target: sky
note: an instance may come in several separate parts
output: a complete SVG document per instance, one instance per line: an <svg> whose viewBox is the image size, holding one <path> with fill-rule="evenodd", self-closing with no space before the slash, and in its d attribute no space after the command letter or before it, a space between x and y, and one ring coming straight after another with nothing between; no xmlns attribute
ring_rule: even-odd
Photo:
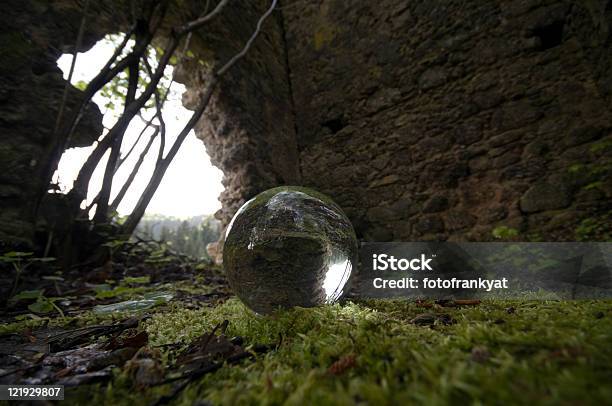
<svg viewBox="0 0 612 406"><path fill-rule="evenodd" d="M162 182L147 209L147 214L159 214L184 218L197 215L215 213L221 206L217 196L224 190L221 183L222 172L212 165L203 143L191 131L167 171ZM100 41L87 52L78 54L71 82L75 84L81 81L88 83L101 69L114 52L115 46L108 38ZM167 127L166 152L192 113L181 105L181 96L185 88L181 84L173 83L170 94L164 106L163 115ZM80 168L94 147L67 149L61 159L53 179L64 193L69 191ZM152 172L160 143L156 139L135 180L118 209L119 214L124 215L129 214L143 191ZM116 194L120 189L149 138L143 135L139 144L119 170L113 183L112 196ZM139 118L135 118L126 132L122 147L122 153L127 152L145 125ZM116 120L117 115L103 106L109 101L98 93L94 96L93 100L104 114L103 124L109 129ZM90 184L88 200L92 201L101 186L106 157L95 171ZM68 79L72 55L64 54L57 61L59 67L64 73L64 78ZM152 116L153 111L143 114L147 120ZM121 105L115 110L122 111ZM171 66L166 73L171 73Z"/></svg>

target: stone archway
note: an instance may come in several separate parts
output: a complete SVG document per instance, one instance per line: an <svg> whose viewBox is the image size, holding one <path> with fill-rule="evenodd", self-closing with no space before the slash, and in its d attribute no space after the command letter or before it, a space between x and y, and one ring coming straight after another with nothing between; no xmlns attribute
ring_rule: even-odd
<svg viewBox="0 0 612 406"><path fill-rule="evenodd" d="M572 240L584 218L604 224L612 196L609 154L612 134L610 1L552 3L534 0L517 3L468 1L460 3L388 0L383 3L325 1L281 7L268 21L250 53L223 78L208 110L196 129L216 165L225 172L223 208L217 215L225 225L242 202L264 189L283 184L298 184L315 188L333 197L346 210L360 237L373 240L491 239L494 228L502 226L543 238ZM6 107L9 93L16 99L0 115L3 133L19 136L0 141L2 156L41 156L39 137L49 132L27 120L32 114L53 119L53 107L45 103L26 107L41 87L40 73L48 75L48 53L74 42L76 27L54 31L52 20L78 21L79 2L66 0L49 5L23 1L17 8L2 3L2 18L13 29L7 42L19 43L12 62L3 66L0 100ZM192 38L192 59L175 75L189 89L183 103L191 107L194 93L203 86L212 62L228 60L245 42L267 2L235 2L203 33ZM35 178L36 170L25 158L2 170L2 236L26 236L32 229L23 220L23 204L34 189L15 180ZM87 44L116 28L117 11L95 2L101 17L88 27ZM47 91L64 88L61 80L43 85ZM189 11L189 2L174 15ZM32 71L23 79L19 69Z"/></svg>
<svg viewBox="0 0 612 406"><path fill-rule="evenodd" d="M196 135L203 141L211 157L211 162L223 171L225 188L220 197L223 207L216 215L224 228L238 208L247 200L263 190L280 185L296 185L301 183L297 139L295 131L294 110L287 64L283 22L281 13L276 11L266 23L260 35L244 59L221 78L219 86L202 119L195 128ZM193 108L198 89L204 88L212 60L219 62L227 60L240 50L248 38L259 17L268 5L264 0L258 4L237 3L226 10L213 24L207 35L193 35L189 48L195 56L176 70L175 78L188 87L182 103L188 108ZM221 250L214 247L213 256L220 260Z"/></svg>

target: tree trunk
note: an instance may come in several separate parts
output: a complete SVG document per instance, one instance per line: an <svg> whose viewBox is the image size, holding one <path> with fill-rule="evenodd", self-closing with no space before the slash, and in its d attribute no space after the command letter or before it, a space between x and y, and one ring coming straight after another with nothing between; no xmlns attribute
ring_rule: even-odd
<svg viewBox="0 0 612 406"><path fill-rule="evenodd" d="M200 119L210 100L213 91L217 83L217 79L214 75L210 81L206 90L198 106L185 126L177 137L166 157L158 161L152 177L146 187L136 206L122 227L121 234L125 236L130 236L133 232L144 214L147 207L161 182L168 167L176 155L180 147L189 133Z"/></svg>

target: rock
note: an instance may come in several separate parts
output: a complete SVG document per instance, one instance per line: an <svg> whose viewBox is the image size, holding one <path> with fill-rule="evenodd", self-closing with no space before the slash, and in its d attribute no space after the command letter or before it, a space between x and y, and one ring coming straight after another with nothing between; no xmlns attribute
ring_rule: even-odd
<svg viewBox="0 0 612 406"><path fill-rule="evenodd" d="M489 109L495 107L500 104L503 100L503 95L499 94L497 90L492 90L494 91L489 91L476 93L473 97L473 100L480 109L484 110Z"/></svg>
<svg viewBox="0 0 612 406"><path fill-rule="evenodd" d="M414 230L419 233L423 234L428 233L435 233L444 231L444 224L442 220L437 216L426 216L428 217L423 217L418 220L414 226Z"/></svg>
<svg viewBox="0 0 612 406"><path fill-rule="evenodd" d="M448 200L445 196L439 195L434 195L424 204L423 211L425 213L432 213L439 212L443 211L448 208Z"/></svg>
<svg viewBox="0 0 612 406"><path fill-rule="evenodd" d="M369 99L367 103L367 110L369 113L373 113L390 106L399 101L401 97L401 93L399 89L390 88L392 89L385 88L380 90Z"/></svg>
<svg viewBox="0 0 612 406"><path fill-rule="evenodd" d="M503 205L497 205L492 207L485 209L480 217L488 223L493 223L500 220L506 218L508 214L508 210Z"/></svg>
<svg viewBox="0 0 612 406"><path fill-rule="evenodd" d="M261 193L244 204L234 216L227 228L223 254L223 262L229 283L236 295L250 308L258 313L269 314L280 308L311 307L336 301L347 291L349 279L354 272L357 264L357 241L352 225L339 206L328 197L311 189L299 187L277 187Z"/></svg>
<svg viewBox="0 0 612 406"><path fill-rule="evenodd" d="M19 195L14 194L8 198L2 197L3 216L0 222L0 241L11 245L26 242L32 250L35 243L36 225L32 218L34 202L38 202L42 192L46 191L44 182L51 178L58 163L59 155L52 152L53 133L66 85L56 62L64 48L73 49L82 13L81 6L73 2L51 3L21 2L17 5L5 2L0 5L0 22L3 27L3 32L0 37L4 50L0 63L0 133L4 135L0 143L0 184L17 186L20 190ZM67 147L86 147L96 141L102 132L102 116L96 103L88 101ZM107 19L97 11L105 5L91 4L90 14L95 16L83 34L80 51L84 51L108 32L102 26ZM83 92L69 85L63 111L63 123L74 115L82 103ZM115 14L113 18L114 32L122 31L121 17ZM9 220L7 213L13 213L14 217Z"/></svg>
<svg viewBox="0 0 612 406"><path fill-rule="evenodd" d="M447 79L447 75L443 68L438 67L434 67L425 71L419 79L419 85L421 89L425 90L437 87L444 84Z"/></svg>
<svg viewBox="0 0 612 406"><path fill-rule="evenodd" d="M373 227L366 230L365 236L367 241L374 242L387 242L393 240L393 232L385 227Z"/></svg>
<svg viewBox="0 0 612 406"><path fill-rule="evenodd" d="M398 218L398 213L390 208L388 207L373 207L367 211L367 219L373 222L387 222L396 218Z"/></svg>
<svg viewBox="0 0 612 406"><path fill-rule="evenodd" d="M209 256L216 265L221 265L222 263L222 242L214 242L207 244L206 249L206 250Z"/></svg>
<svg viewBox="0 0 612 406"><path fill-rule="evenodd" d="M393 235L396 240L406 240L411 238L412 228L412 221L397 221L393 223Z"/></svg>
<svg viewBox="0 0 612 406"><path fill-rule="evenodd" d="M391 184L399 182L401 178L397 175L393 174L394 175L388 175L384 177L381 179L376 180L370 183L369 188L374 188Z"/></svg>
<svg viewBox="0 0 612 406"><path fill-rule="evenodd" d="M465 229L470 228L476 223L476 219L473 215L466 211L462 210L453 210L449 211L446 219L446 229L449 231L456 231Z"/></svg>
<svg viewBox="0 0 612 406"><path fill-rule="evenodd" d="M551 150L547 143L540 140L535 140L529 144L524 148L523 155L526 159L532 159L543 156Z"/></svg>
<svg viewBox="0 0 612 406"><path fill-rule="evenodd" d="M385 168L389 163L389 157L387 156L381 156L371 161L371 166L378 170L381 170Z"/></svg>
<svg viewBox="0 0 612 406"><path fill-rule="evenodd" d="M410 321L410 323L420 326L433 326L434 324L451 325L457 322L448 314L421 313Z"/></svg>
<svg viewBox="0 0 612 406"><path fill-rule="evenodd" d="M569 134L564 140L565 145L568 147L579 145L584 143L598 139L602 135L603 129L598 127L590 126L584 126L572 130Z"/></svg>
<svg viewBox="0 0 612 406"><path fill-rule="evenodd" d="M401 198L391 205L392 210L394 210L399 218L407 218L419 212L421 207L422 207L422 203L410 198Z"/></svg>
<svg viewBox="0 0 612 406"><path fill-rule="evenodd" d="M422 313L415 317L410 321L413 324L421 326L433 325L436 319L436 315L432 313Z"/></svg>
<svg viewBox="0 0 612 406"><path fill-rule="evenodd" d="M529 213L547 210L551 210L564 208L570 205L571 202L569 194L566 188L562 185L559 185L543 182L534 185L524 193L520 200L520 207L523 212Z"/></svg>
<svg viewBox="0 0 612 406"><path fill-rule="evenodd" d="M482 127L482 123L474 121L472 122L468 122L459 126L455 130L455 139L457 144L462 145L469 145L473 144L482 139L483 133Z"/></svg>
<svg viewBox="0 0 612 406"><path fill-rule="evenodd" d="M511 102L501 106L503 107L495 112L492 118L492 126L497 129L502 131L514 129L535 121L542 115L542 112L535 106L524 100Z"/></svg>

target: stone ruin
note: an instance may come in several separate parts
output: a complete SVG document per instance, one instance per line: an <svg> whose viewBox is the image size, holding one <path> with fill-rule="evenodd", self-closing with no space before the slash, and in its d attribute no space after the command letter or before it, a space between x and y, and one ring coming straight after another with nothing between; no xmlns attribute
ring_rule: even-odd
<svg viewBox="0 0 612 406"><path fill-rule="evenodd" d="M346 211L361 240L421 240L490 241L496 228L516 230L520 239L563 241L594 237L585 222L595 229L612 228L612 0L449 1L445 0L317 1L284 1L268 21L248 56L224 76L195 134L204 141L213 163L224 172L223 208L215 215L226 225L240 205L261 191L279 185L303 185L330 195ZM41 185L37 185L65 82L54 60L73 47L81 16L81 3L75 0L51 2L33 0L0 4L4 54L0 61L0 151L2 166L0 173L0 240L31 241L35 228L27 215ZM194 56L174 74L188 88L182 102L189 108L206 79L211 61L225 61L245 43L268 1L232 2L209 28L194 36L190 48ZM83 50L107 34L121 29L120 7L104 1L94 5L96 20L87 26ZM101 127L99 110L92 105L71 146L87 146L97 138ZM187 1L184 8L197 7L198 1Z"/></svg>

